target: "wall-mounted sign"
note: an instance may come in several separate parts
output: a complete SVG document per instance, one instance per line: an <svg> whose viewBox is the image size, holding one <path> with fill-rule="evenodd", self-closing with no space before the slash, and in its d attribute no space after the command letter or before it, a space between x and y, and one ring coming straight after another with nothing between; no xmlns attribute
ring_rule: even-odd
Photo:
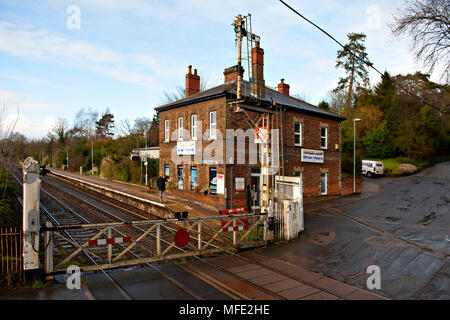
<svg viewBox="0 0 450 320"><path fill-rule="evenodd" d="M236 191L245 191L245 178L241 177L243 178L235 178L235 187Z"/></svg>
<svg viewBox="0 0 450 320"><path fill-rule="evenodd" d="M320 150L302 149L301 152L301 161L303 162L320 163L324 163L324 151Z"/></svg>
<svg viewBox="0 0 450 320"><path fill-rule="evenodd" d="M224 194L224 184L225 178L224 174L217 174L217 194Z"/></svg>
<svg viewBox="0 0 450 320"><path fill-rule="evenodd" d="M201 163L208 165L215 165L219 164L219 161L215 160L203 160L203 162Z"/></svg>
<svg viewBox="0 0 450 320"><path fill-rule="evenodd" d="M263 143L267 142L269 138L268 131L267 127L256 127L255 130L255 143Z"/></svg>
<svg viewBox="0 0 450 320"><path fill-rule="evenodd" d="M195 141L178 141L177 144L177 155L195 155L196 145Z"/></svg>

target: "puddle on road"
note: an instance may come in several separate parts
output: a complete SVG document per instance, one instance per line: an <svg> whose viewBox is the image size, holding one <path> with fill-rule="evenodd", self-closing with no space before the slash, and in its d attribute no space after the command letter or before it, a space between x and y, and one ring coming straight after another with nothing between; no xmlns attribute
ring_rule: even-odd
<svg viewBox="0 0 450 320"><path fill-rule="evenodd" d="M420 221L419 219L419 223L422 223L424 225L428 225L432 223L434 221L435 217L435 213L433 212L429 213L431 214L425 215Z"/></svg>
<svg viewBox="0 0 450 320"><path fill-rule="evenodd" d="M323 231L317 230L319 231L313 231L307 235L308 241L309 241L316 244L322 245L326 245L328 244L335 239L335 232L333 231Z"/></svg>

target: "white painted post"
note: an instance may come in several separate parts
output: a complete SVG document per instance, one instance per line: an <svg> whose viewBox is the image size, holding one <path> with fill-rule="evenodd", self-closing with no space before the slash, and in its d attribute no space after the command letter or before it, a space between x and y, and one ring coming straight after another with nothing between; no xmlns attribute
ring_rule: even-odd
<svg viewBox="0 0 450 320"><path fill-rule="evenodd" d="M111 265L112 259L112 244L108 244L107 251L107 255L108 263L110 263ZM112 238L112 231L111 227L109 227L107 233L107 238L110 239Z"/></svg>
<svg viewBox="0 0 450 320"><path fill-rule="evenodd" d="M233 245L236 245L237 241L237 231L234 231L233 229ZM233 228L236 227L236 216L235 218L233 214Z"/></svg>
<svg viewBox="0 0 450 320"><path fill-rule="evenodd" d="M23 255L23 265L25 282L30 283L36 278L39 267L39 215L40 193L39 164L39 162L31 157L29 157L22 163L23 171Z"/></svg>
<svg viewBox="0 0 450 320"><path fill-rule="evenodd" d="M45 255L45 273L49 273L53 272L53 243L52 236L53 232L49 231L46 231L44 235ZM45 222L45 227L51 228L54 225L49 221Z"/></svg>

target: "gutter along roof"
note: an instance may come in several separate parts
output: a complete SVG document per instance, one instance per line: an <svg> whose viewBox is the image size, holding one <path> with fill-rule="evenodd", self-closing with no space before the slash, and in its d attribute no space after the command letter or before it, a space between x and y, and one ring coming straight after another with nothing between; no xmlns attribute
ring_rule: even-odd
<svg viewBox="0 0 450 320"><path fill-rule="evenodd" d="M245 104L254 104L257 102L262 105L270 105L274 102L279 105L298 110L307 113L313 114L338 121L344 121L346 118L336 114L328 112L313 105L292 97L283 94L277 91L267 87L265 89L265 99L257 99L250 95L250 83L246 81L243 81L242 90L243 99L245 100ZM209 100L225 96L236 97L236 82L229 83L226 83L190 96L155 108L156 111L162 111L171 109L191 104Z"/></svg>

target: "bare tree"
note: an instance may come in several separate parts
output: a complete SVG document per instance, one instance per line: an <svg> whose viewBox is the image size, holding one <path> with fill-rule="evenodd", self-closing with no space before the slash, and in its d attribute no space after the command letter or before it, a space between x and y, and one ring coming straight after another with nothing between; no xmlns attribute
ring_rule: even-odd
<svg viewBox="0 0 450 320"><path fill-rule="evenodd" d="M168 91L163 91L164 97L163 99L164 103L168 103L182 99L186 97L186 92L185 88L181 86L177 86L174 90ZM210 87L209 80L202 77L200 79L200 92L205 90L209 88Z"/></svg>
<svg viewBox="0 0 450 320"><path fill-rule="evenodd" d="M415 54L416 61L422 61L423 65L428 68L428 72L431 74L437 65L443 64L444 69L441 75L441 80L444 79L448 84L450 73L450 12L448 0L407 0L405 8L398 10L397 16L394 16L394 21L389 25L393 34L398 37L407 35L412 39L411 47Z"/></svg>
<svg viewBox="0 0 450 320"><path fill-rule="evenodd" d="M77 113L75 117L73 128L75 135L79 136L84 137L89 140L94 139L96 134L96 122L99 116L99 112L90 108L87 109L81 108Z"/></svg>
<svg viewBox="0 0 450 320"><path fill-rule="evenodd" d="M61 144L65 144L66 143L69 136L69 126L66 119L58 118L60 119L56 120L51 130L51 134L53 134L58 142Z"/></svg>
<svg viewBox="0 0 450 320"><path fill-rule="evenodd" d="M9 169L9 165L8 161L5 161L5 157L11 157L11 146L12 148L11 138L12 136L19 117L19 106L17 112L17 117L9 121L6 107L4 103L0 111L0 177L3 172L4 167L8 173ZM8 176L6 173L5 178L5 187L3 191L3 197L4 197L8 183Z"/></svg>

